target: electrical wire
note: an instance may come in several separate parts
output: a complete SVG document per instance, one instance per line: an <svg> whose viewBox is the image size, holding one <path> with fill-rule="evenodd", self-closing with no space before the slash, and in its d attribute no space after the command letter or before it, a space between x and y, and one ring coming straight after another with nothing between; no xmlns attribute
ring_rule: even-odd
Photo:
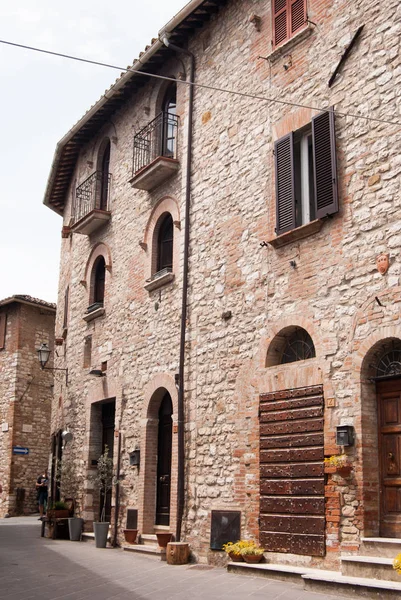
<svg viewBox="0 0 401 600"><path fill-rule="evenodd" d="M324 108L267 97L209 85L205 84L185 81L169 77L146 72L130 68L119 67L119 66L56 52L16 43L0 39L0 43L37 52L85 63L108 68L125 72L131 72L135 74L177 83L209 90L225 93L269 103L273 103L300 108L304 108L320 112L328 111L328 107ZM347 117L391 125L401 126L401 121L392 121L375 117L371 117L364 115L339 111L335 109L329 109L338 116ZM107 98L107 91L105 95Z"/></svg>

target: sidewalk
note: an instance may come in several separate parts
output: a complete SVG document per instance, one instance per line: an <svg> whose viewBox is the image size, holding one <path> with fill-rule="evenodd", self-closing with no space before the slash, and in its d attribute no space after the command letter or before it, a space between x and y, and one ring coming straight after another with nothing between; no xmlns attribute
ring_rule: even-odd
<svg viewBox="0 0 401 600"><path fill-rule="evenodd" d="M311 593L294 584L275 581L257 577L229 574L223 568L213 568L201 565L170 566L158 558L126 553L119 549L98 549L90 542L74 542L41 538L40 533L41 524L36 517L20 517L0 520L0 598L10 600L84 600L88 599L101 600L169 600L196 600L200 599L219 600L334 600L334 596Z"/></svg>

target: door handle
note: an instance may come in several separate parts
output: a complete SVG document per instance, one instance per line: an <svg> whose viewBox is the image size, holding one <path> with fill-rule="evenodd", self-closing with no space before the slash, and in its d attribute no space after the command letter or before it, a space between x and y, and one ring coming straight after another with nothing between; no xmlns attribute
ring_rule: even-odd
<svg viewBox="0 0 401 600"><path fill-rule="evenodd" d="M388 458L391 460L395 458L394 457L393 453L389 452L388 454Z"/></svg>
<svg viewBox="0 0 401 600"><path fill-rule="evenodd" d="M168 482L169 475L168 477L168 475L164 475L159 477L159 481L163 483Z"/></svg>

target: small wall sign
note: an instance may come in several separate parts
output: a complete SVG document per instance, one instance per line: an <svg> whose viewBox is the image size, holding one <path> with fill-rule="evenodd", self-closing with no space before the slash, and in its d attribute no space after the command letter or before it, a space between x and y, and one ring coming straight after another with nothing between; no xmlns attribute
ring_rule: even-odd
<svg viewBox="0 0 401 600"><path fill-rule="evenodd" d="M29 448L24 447L14 446L13 449L13 454L20 455L28 455L29 453Z"/></svg>

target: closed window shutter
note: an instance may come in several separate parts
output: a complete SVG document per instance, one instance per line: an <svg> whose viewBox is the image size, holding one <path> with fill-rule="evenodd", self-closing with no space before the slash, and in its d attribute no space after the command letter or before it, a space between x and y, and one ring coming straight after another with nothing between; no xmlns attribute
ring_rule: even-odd
<svg viewBox="0 0 401 600"><path fill-rule="evenodd" d="M278 140L275 144L275 163L276 185L276 207L277 217L276 233L279 235L296 227L294 184L293 151L293 132Z"/></svg>
<svg viewBox="0 0 401 600"><path fill-rule="evenodd" d="M69 295L69 287L68 285L65 292L64 303L64 309L63 324L63 328L66 329L68 325L68 315Z"/></svg>
<svg viewBox="0 0 401 600"><path fill-rule="evenodd" d="M5 344L6 324L6 314L0 314L0 349L4 349L5 348Z"/></svg>
<svg viewBox="0 0 401 600"><path fill-rule="evenodd" d="M316 214L316 218L322 218L334 213L338 212L337 172L336 161L336 147L334 117L334 112L330 110L327 112L321 113L312 119L313 156L314 164L315 190Z"/></svg>
<svg viewBox="0 0 401 600"><path fill-rule="evenodd" d="M288 19L288 11L287 6L288 0L272 0L273 10L273 43L274 47L278 45L287 39L288 35L288 27L287 23Z"/></svg>
<svg viewBox="0 0 401 600"><path fill-rule="evenodd" d="M291 35L295 33L305 25L307 16L306 15L306 0L290 0L291 4L290 10L291 14Z"/></svg>

